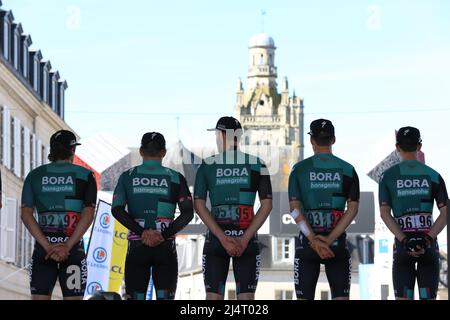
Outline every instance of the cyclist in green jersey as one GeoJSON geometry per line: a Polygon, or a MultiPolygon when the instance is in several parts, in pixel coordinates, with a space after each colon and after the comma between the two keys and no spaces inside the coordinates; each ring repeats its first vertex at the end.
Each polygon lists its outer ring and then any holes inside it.
{"type": "Polygon", "coordinates": [[[311,143],[315,155],[296,164],[289,177],[289,195],[291,214],[300,228],[300,233],[296,239],[296,249],[294,263],[294,282],[298,299],[314,299],[316,285],[320,271],[320,265],[324,264],[333,299],[345,300],[349,298],[351,269],[351,259],[347,244],[345,231],[357,214],[360,194],[358,176],[353,166],[332,154],[332,146],[335,142],[334,126],[328,119],[319,119],[312,122],[310,127],[311,143]]]}
{"type": "Polygon", "coordinates": [[[386,225],[395,237],[393,260],[393,279],[395,296],[399,300],[414,299],[415,280],[417,279],[420,299],[436,299],[439,280],[439,250],[436,237],[446,225],[447,208],[446,204],[448,196],[444,180],[435,170],[418,161],[417,154],[422,146],[420,132],[416,127],[403,127],[397,133],[396,140],[396,148],[400,155],[402,162],[385,171],[379,185],[379,200],[381,216],[386,225]],[[433,223],[433,204],[435,200],[440,213],[438,217],[433,223]]]}
{"type": "Polygon", "coordinates": [[[237,298],[241,300],[253,300],[258,280],[261,261],[259,246],[257,239],[257,231],[262,225],[270,213],[272,206],[272,192],[269,174],[266,165],[258,158],[244,153],[239,150],[239,143],[242,132],[242,127],[238,120],[232,117],[222,117],[217,123],[215,130],[219,154],[206,159],[199,168],[196,177],[194,192],[196,211],[208,228],[203,251],[203,269],[207,300],[219,300],[224,298],[225,285],[231,256],[233,261],[233,268],[236,284],[237,298]],[[261,206],[255,215],[253,208],[257,191],[261,202],[261,206]],[[211,209],[206,208],[206,201],[208,194],[211,202],[211,209]]]}
{"type": "Polygon", "coordinates": [[[87,266],[82,237],[93,221],[96,203],[97,187],[94,175],[91,171],[72,163],[77,143],[75,135],[71,132],[66,130],[61,130],[52,135],[50,142],[50,153],[48,157],[51,163],[34,169],[27,176],[23,185],[21,217],[24,224],[36,241],[30,269],[30,285],[33,300],[50,300],[55,283],[58,277],[62,292],[65,300],[81,300],[84,294],[87,278],[87,266]],[[32,215],[36,208],[38,221],[32,215]]]}
{"type": "Polygon", "coordinates": [[[178,172],[162,166],[162,160],[166,153],[165,140],[162,134],[155,132],[150,132],[143,135],[141,142],[140,153],[143,159],[143,163],[124,172],[120,177],[113,195],[112,214],[120,223],[130,230],[128,237],[129,245],[125,265],[125,282],[127,299],[134,300],[145,300],[151,274],[155,286],[157,299],[174,299],[178,276],[178,265],[175,241],[175,235],[186,226],[193,217],[193,207],[191,194],[184,176],[178,172]],[[177,203],[181,213],[175,220],[175,211],[177,203]]]}

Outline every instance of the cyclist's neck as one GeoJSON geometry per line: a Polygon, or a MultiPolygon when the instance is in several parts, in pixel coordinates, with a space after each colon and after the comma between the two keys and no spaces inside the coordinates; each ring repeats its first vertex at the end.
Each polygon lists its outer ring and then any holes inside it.
{"type": "Polygon", "coordinates": [[[154,157],[148,156],[144,156],[143,158],[143,162],[151,161],[152,162],[162,162],[162,158],[160,157],[154,157]]]}
{"type": "Polygon", "coordinates": [[[314,150],[314,154],[316,155],[321,154],[332,154],[332,148],[329,146],[316,146],[314,150]]]}
{"type": "Polygon", "coordinates": [[[73,159],[69,158],[71,159],[58,160],[51,162],[54,164],[59,164],[68,163],[72,163],[73,161],[73,159]]]}
{"type": "Polygon", "coordinates": [[[401,152],[400,155],[401,159],[404,161],[418,160],[417,156],[417,152],[401,152]]]}

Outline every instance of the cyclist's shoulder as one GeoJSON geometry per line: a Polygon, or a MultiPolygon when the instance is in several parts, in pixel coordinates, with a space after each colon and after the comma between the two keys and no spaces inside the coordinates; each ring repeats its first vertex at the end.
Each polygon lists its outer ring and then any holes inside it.
{"type": "Polygon", "coordinates": [[[292,171],[301,171],[313,168],[314,164],[313,163],[313,158],[312,156],[298,162],[293,166],[292,171]]]}
{"type": "Polygon", "coordinates": [[[170,178],[172,182],[178,183],[181,181],[179,180],[185,179],[185,178],[181,172],[175,170],[168,167],[163,166],[161,169],[162,169],[162,172],[160,172],[164,175],[168,175],[170,178]]]}
{"type": "Polygon", "coordinates": [[[349,162],[339,157],[335,156],[333,156],[336,163],[339,168],[343,168],[342,169],[345,175],[350,176],[354,176],[356,172],[356,170],[354,166],[349,162]]]}
{"type": "Polygon", "coordinates": [[[92,174],[93,172],[92,170],[82,166],[76,164],[71,163],[68,167],[68,170],[73,171],[80,174],[87,175],[92,174]]]}
{"type": "Polygon", "coordinates": [[[386,182],[390,180],[393,180],[399,177],[400,173],[400,170],[401,162],[390,167],[383,172],[381,177],[380,182],[382,181],[386,182]]]}
{"type": "Polygon", "coordinates": [[[125,179],[131,177],[132,177],[138,174],[138,167],[140,166],[134,166],[122,172],[119,178],[125,179]]]}
{"type": "Polygon", "coordinates": [[[439,177],[441,177],[441,176],[438,171],[429,166],[424,163],[420,162],[418,162],[418,166],[422,168],[423,172],[431,178],[433,182],[439,182],[439,177]]]}

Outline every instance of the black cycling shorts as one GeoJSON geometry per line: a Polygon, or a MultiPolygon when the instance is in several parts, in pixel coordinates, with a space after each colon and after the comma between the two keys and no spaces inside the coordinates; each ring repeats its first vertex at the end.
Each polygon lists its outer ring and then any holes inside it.
{"type": "Polygon", "coordinates": [[[41,295],[50,296],[58,278],[61,288],[63,297],[75,297],[84,296],[87,280],[87,271],[86,256],[82,242],[76,245],[70,250],[70,254],[67,260],[59,263],[51,259],[45,260],[47,253],[40,244],[36,242],[32,258],[30,270],[30,287],[32,295],[41,295]]]}
{"type": "MultiPolygon", "coordinates": [[[[230,259],[231,258],[221,244],[217,237],[210,232],[205,235],[205,240],[202,263],[203,267],[204,280],[206,292],[215,293],[223,296],[225,291],[225,285],[229,269],[230,259]]],[[[232,257],[233,269],[236,285],[236,294],[247,293],[254,293],[258,283],[261,261],[260,251],[258,241],[255,236],[248,244],[247,248],[240,257],[232,257]]]]}
{"type": "Polygon", "coordinates": [[[129,241],[128,250],[125,265],[125,282],[127,299],[136,300],[145,300],[148,287],[151,275],[154,285],[157,299],[174,299],[177,285],[178,273],[178,264],[176,248],[174,240],[166,241],[155,247],[150,247],[144,244],[139,240],[129,241]]]}
{"type": "Polygon", "coordinates": [[[432,242],[430,247],[426,249],[424,254],[417,258],[411,257],[401,243],[396,239],[394,244],[393,263],[393,281],[395,296],[398,298],[414,299],[414,294],[415,280],[417,279],[420,299],[435,299],[436,297],[439,283],[439,249],[436,240],[432,242]]]}
{"type": "Polygon", "coordinates": [[[330,286],[332,298],[343,297],[349,297],[351,276],[351,257],[347,246],[346,235],[341,235],[330,247],[335,255],[335,257],[330,259],[321,259],[317,253],[310,247],[308,239],[301,234],[295,238],[295,249],[296,247],[294,262],[294,281],[297,299],[302,299],[313,300],[315,296],[315,291],[320,271],[320,265],[324,264],[327,278],[330,286]]]}

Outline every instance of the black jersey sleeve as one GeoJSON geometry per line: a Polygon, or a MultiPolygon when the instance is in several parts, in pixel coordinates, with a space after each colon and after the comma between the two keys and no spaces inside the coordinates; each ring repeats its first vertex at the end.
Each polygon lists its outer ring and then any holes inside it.
{"type": "Polygon", "coordinates": [[[258,195],[260,200],[268,199],[272,199],[272,188],[271,184],[270,175],[267,166],[264,164],[262,164],[261,167],[259,183],[258,188],[258,195]]]}
{"type": "Polygon", "coordinates": [[[125,206],[119,205],[112,208],[111,212],[115,219],[118,221],[125,227],[134,233],[140,236],[141,236],[144,230],[128,213],[125,209],[125,206]]]}
{"type": "Polygon", "coordinates": [[[194,197],[195,199],[199,199],[206,200],[209,187],[208,186],[208,182],[205,171],[206,169],[206,165],[204,162],[199,168],[197,171],[195,180],[194,191],[194,197]]]}
{"type": "Polygon", "coordinates": [[[446,206],[447,205],[448,195],[445,183],[441,175],[439,175],[439,182],[435,189],[435,191],[434,195],[436,203],[439,209],[440,209],[446,206]]]}
{"type": "Polygon", "coordinates": [[[389,191],[387,184],[387,180],[385,175],[383,174],[379,183],[379,190],[378,194],[379,198],[379,203],[380,207],[383,206],[387,206],[391,207],[392,205],[392,203],[389,191]]]}
{"type": "Polygon", "coordinates": [[[177,203],[180,210],[180,215],[170,224],[168,228],[162,231],[162,235],[164,239],[168,239],[180,231],[192,220],[194,213],[191,193],[187,184],[187,182],[183,175],[180,174],[180,182],[179,187],[178,198],[177,203]]]}
{"type": "Polygon", "coordinates": [[[95,208],[97,200],[97,185],[93,172],[89,172],[84,198],[84,206],[87,207],[91,207],[95,208]]]}
{"type": "Polygon", "coordinates": [[[355,169],[353,169],[352,177],[351,180],[350,184],[348,198],[347,196],[348,201],[359,201],[360,197],[360,189],[359,178],[355,169]]]}

